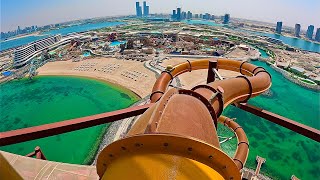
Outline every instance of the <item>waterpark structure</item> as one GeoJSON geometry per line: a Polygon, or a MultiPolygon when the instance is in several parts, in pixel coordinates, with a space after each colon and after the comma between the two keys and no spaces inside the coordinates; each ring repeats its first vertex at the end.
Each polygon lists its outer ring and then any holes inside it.
{"type": "MultiPolygon", "coordinates": [[[[185,62],[173,67],[167,67],[158,78],[154,85],[150,98],[150,103],[121,110],[49,124],[0,133],[0,146],[18,143],[69,132],[119,120],[129,117],[141,115],[125,137],[112,143],[104,148],[98,156],[96,167],[94,168],[97,178],[104,179],[227,179],[241,180],[241,171],[245,165],[249,150],[249,142],[241,125],[229,118],[222,115],[223,110],[228,106],[232,105],[315,140],[320,143],[320,132],[315,129],[278,115],[248,104],[248,100],[268,90],[271,86],[271,76],[264,68],[255,66],[250,63],[227,59],[220,59],[213,58],[185,62]],[[179,75],[201,69],[208,69],[207,84],[196,86],[189,90],[176,87],[171,84],[172,80],[179,75]],[[222,123],[235,133],[237,140],[237,147],[234,157],[230,157],[225,153],[221,149],[217,133],[217,123],[222,123]],[[234,71],[243,74],[235,78],[222,79],[216,74],[219,69],[234,71]]],[[[1,166],[0,171],[0,178],[11,179],[23,177],[32,170],[22,171],[6,160],[6,153],[0,153],[1,166]]],[[[39,159],[33,159],[30,166],[34,165],[46,158],[39,148],[27,156],[35,156],[39,159]]],[[[92,168],[87,165],[82,168],[92,168]]]]}

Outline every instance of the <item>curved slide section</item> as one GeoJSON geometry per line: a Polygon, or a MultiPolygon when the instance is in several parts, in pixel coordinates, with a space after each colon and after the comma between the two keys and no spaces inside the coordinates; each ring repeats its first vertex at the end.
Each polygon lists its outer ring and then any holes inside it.
{"type": "Polygon", "coordinates": [[[220,115],[225,107],[232,103],[245,101],[266,91],[271,85],[271,77],[263,68],[255,66],[246,62],[224,59],[214,60],[204,59],[206,60],[189,61],[180,64],[171,69],[162,73],[155,83],[150,99],[153,104],[136,122],[129,131],[125,138],[113,143],[105,148],[99,156],[97,163],[97,171],[101,179],[125,179],[129,177],[134,178],[145,179],[159,177],[172,177],[168,179],[241,179],[240,171],[244,166],[248,156],[249,148],[249,143],[244,131],[238,124],[230,119],[220,115]],[[171,82],[173,78],[183,73],[199,69],[208,69],[214,65],[219,69],[224,69],[239,72],[244,75],[235,78],[217,81],[204,85],[199,85],[189,90],[173,88],[168,89],[168,86],[171,82]],[[222,123],[229,128],[236,134],[238,141],[238,145],[234,158],[228,156],[221,150],[216,128],[218,122],[222,123]],[[128,165],[138,167],[131,172],[127,172],[125,175],[118,170],[128,169],[128,165]]]}
{"type": "MultiPolygon", "coordinates": [[[[217,59],[217,69],[221,69],[239,72],[244,75],[237,78],[228,79],[214,82],[207,84],[209,87],[197,87],[192,90],[202,95],[207,99],[211,101],[212,105],[216,112],[222,112],[223,108],[224,108],[230,104],[238,102],[245,101],[262,93],[267,90],[271,87],[271,77],[268,72],[263,69],[262,67],[258,67],[249,63],[234,60],[226,59],[217,59]],[[212,97],[215,92],[210,87],[216,90],[218,89],[222,90],[223,107],[218,101],[212,101],[212,97]]],[[[209,59],[203,59],[205,60],[200,60],[182,63],[175,66],[171,72],[163,72],[156,82],[153,88],[151,98],[150,96],[151,102],[157,102],[161,97],[167,89],[170,82],[173,78],[178,76],[181,74],[195,70],[204,69],[208,69],[209,65],[209,59]]]]}

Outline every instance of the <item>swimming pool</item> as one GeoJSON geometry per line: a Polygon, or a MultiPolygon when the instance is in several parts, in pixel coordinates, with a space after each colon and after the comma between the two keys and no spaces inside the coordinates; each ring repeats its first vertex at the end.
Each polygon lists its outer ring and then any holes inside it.
{"type": "Polygon", "coordinates": [[[114,41],[112,42],[111,42],[109,46],[119,46],[120,44],[124,44],[128,41],[114,41]]]}
{"type": "Polygon", "coordinates": [[[86,57],[92,56],[90,55],[92,54],[88,51],[84,51],[86,52],[83,52],[83,56],[86,57]]]}

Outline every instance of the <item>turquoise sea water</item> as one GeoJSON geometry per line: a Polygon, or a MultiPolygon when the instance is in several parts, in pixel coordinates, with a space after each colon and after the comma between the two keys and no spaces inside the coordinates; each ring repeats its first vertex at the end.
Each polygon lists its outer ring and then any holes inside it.
{"type": "MultiPolygon", "coordinates": [[[[91,79],[75,77],[51,76],[39,76],[32,80],[26,79],[12,81],[4,84],[0,84],[0,132],[45,124],[81,117],[122,109],[128,107],[139,99],[134,93],[119,88],[101,81],[91,79]]],[[[0,147],[0,149],[6,151],[22,155],[25,155],[33,151],[36,146],[40,146],[47,159],[54,161],[81,164],[86,164],[90,162],[92,157],[97,149],[101,139],[108,125],[106,124],[85,129],[27,142],[0,147]]]]}
{"type": "MultiPolygon", "coordinates": [[[[266,162],[262,167],[261,171],[276,179],[289,179],[293,174],[302,179],[320,179],[320,153],[319,155],[320,144],[303,136],[275,124],[232,106],[230,106],[224,111],[224,115],[233,118],[237,118],[237,122],[242,126],[248,136],[250,147],[249,155],[246,166],[255,169],[256,163],[255,159],[257,155],[266,158],[266,162]]],[[[253,64],[264,67],[272,76],[272,84],[271,91],[272,95],[270,97],[261,95],[248,101],[250,104],[289,118],[301,123],[315,128],[320,130],[320,115],[319,111],[320,107],[320,93],[306,89],[287,80],[282,75],[271,68],[265,62],[255,61],[253,64]]],[[[236,139],[234,139],[223,145],[224,149],[228,151],[230,155],[233,155],[236,143],[236,139]]]]}
{"type": "Polygon", "coordinates": [[[259,50],[260,54],[261,52],[261,57],[264,58],[268,58],[269,56],[268,55],[264,50],[260,49],[259,50]]]}
{"type": "Polygon", "coordinates": [[[300,49],[315,52],[319,52],[320,54],[320,44],[319,44],[304,40],[300,38],[289,37],[277,34],[264,33],[260,32],[253,32],[256,34],[266,36],[273,38],[282,40],[283,42],[284,43],[289,45],[293,47],[299,48],[300,49]]]}
{"type": "Polygon", "coordinates": [[[116,26],[118,25],[125,24],[122,22],[103,22],[101,23],[95,23],[79,25],[69,27],[53,30],[46,32],[40,36],[30,36],[14,39],[13,40],[1,41],[0,51],[16,47],[27,44],[32,42],[49,36],[50,35],[55,35],[57,34],[66,35],[69,33],[73,33],[86,31],[98,29],[106,27],[116,26]]]}
{"type": "Polygon", "coordinates": [[[122,22],[103,22],[101,23],[94,23],[79,25],[63,28],[61,29],[51,30],[47,32],[45,32],[45,34],[56,35],[56,34],[67,35],[69,33],[74,33],[88,31],[102,28],[114,26],[125,24],[122,22]]]}
{"type": "MultiPolygon", "coordinates": [[[[284,43],[289,45],[293,47],[300,48],[300,49],[315,52],[320,52],[320,44],[304,40],[300,38],[289,37],[281,35],[275,34],[266,33],[253,31],[244,30],[239,28],[239,29],[236,30],[243,31],[244,31],[259,35],[266,36],[282,40],[284,43]]],[[[182,21],[189,24],[202,24],[212,26],[223,26],[223,24],[219,24],[212,22],[214,21],[196,20],[191,20],[187,21],[182,21]]]]}
{"type": "Polygon", "coordinates": [[[15,47],[21,46],[37,40],[39,40],[48,36],[49,35],[41,35],[39,36],[28,36],[15,39],[3,41],[0,41],[0,51],[8,49],[15,47]]]}
{"type": "Polygon", "coordinates": [[[213,21],[199,20],[183,20],[185,21],[181,21],[183,22],[194,25],[200,24],[202,25],[217,26],[224,26],[224,24],[218,24],[213,21]]]}

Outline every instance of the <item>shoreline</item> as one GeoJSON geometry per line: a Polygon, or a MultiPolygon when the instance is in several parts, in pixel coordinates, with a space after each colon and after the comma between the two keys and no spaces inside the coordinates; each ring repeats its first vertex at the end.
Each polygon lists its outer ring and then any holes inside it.
{"type": "Polygon", "coordinates": [[[277,67],[273,64],[271,64],[270,67],[276,71],[282,74],[282,76],[293,83],[312,91],[319,92],[320,90],[320,86],[318,85],[314,85],[308,84],[303,82],[297,78],[293,77],[292,74],[282,69],[277,67]]]}
{"type": "Polygon", "coordinates": [[[39,32],[34,32],[34,33],[22,35],[20,36],[16,36],[9,38],[5,40],[1,40],[1,42],[5,42],[18,39],[27,37],[32,36],[45,36],[43,35],[39,32]]]}
{"type": "Polygon", "coordinates": [[[117,59],[113,58],[94,58],[76,62],[72,62],[72,60],[62,61],[49,62],[42,66],[37,70],[39,76],[47,75],[84,77],[102,81],[108,84],[125,89],[134,93],[137,97],[141,98],[147,96],[152,89],[153,85],[156,80],[155,74],[144,67],[144,63],[136,61],[124,60],[117,59]]]}
{"type": "MultiPolygon", "coordinates": [[[[141,115],[137,115],[139,116],[134,116],[127,118],[122,119],[111,123],[110,124],[106,129],[104,134],[103,134],[97,149],[94,156],[91,160],[91,161],[90,165],[94,165],[96,164],[99,153],[108,145],[119,139],[123,138],[123,135],[129,132],[132,126],[141,115]]],[[[149,98],[150,96],[149,95],[128,106],[129,107],[130,107],[147,104],[149,102],[149,98]]]]}
{"type": "MultiPolygon", "coordinates": [[[[130,130],[131,125],[135,122],[137,116],[135,117],[129,118],[117,121],[112,123],[105,128],[105,132],[101,131],[101,136],[99,136],[99,140],[96,141],[100,143],[95,143],[95,146],[92,146],[92,151],[89,152],[95,152],[94,155],[90,154],[90,157],[95,157],[95,159],[98,152],[99,154],[100,148],[101,147],[105,146],[104,142],[113,142],[116,137],[121,138],[122,133],[120,132],[128,132],[128,128],[130,130]],[[93,149],[96,149],[96,144],[98,147],[96,151],[93,149]],[[109,139],[105,140],[105,137],[109,138],[109,139]],[[111,135],[111,137],[108,137],[108,135],[111,135]],[[101,141],[100,137],[102,137],[101,141]]],[[[44,75],[40,74],[39,76],[68,76],[81,77],[86,78],[93,79],[105,82],[108,84],[116,84],[105,79],[103,77],[99,78],[98,76],[90,76],[85,72],[81,72],[84,74],[79,75],[75,75],[71,73],[71,75],[62,70],[63,74],[63,75],[57,75],[50,74],[52,75],[44,75]]],[[[172,63],[172,61],[182,61],[186,62],[184,58],[173,58],[168,61],[163,61],[168,63],[172,63]]],[[[194,83],[192,82],[191,81],[192,79],[186,74],[182,79],[183,82],[194,83]],[[187,81],[186,80],[187,77],[189,81],[191,82],[187,81]]],[[[88,59],[90,60],[80,61],[83,62],[89,62],[92,60],[88,59]]],[[[93,162],[94,163],[93,159],[92,159],[88,162],[93,162]]],[[[124,88],[129,90],[131,89],[126,87],[124,88]]],[[[135,105],[136,103],[133,104],[128,107],[135,105]]],[[[124,86],[118,84],[119,86],[124,87],[124,86]]],[[[117,61],[121,62],[123,61],[119,60],[117,61]]],[[[193,82],[196,83],[200,83],[198,82],[193,82]]],[[[145,63],[143,63],[144,67],[145,63]]],[[[137,82],[135,85],[137,86],[137,82]]],[[[134,91],[131,90],[133,93],[134,91]]],[[[124,61],[127,62],[129,61],[124,61]]]]}
{"type": "Polygon", "coordinates": [[[309,90],[315,91],[318,92],[320,91],[320,86],[317,84],[310,84],[303,82],[300,78],[304,79],[304,78],[297,76],[285,70],[278,67],[272,63],[267,60],[270,58],[271,58],[269,54],[264,49],[257,47],[260,50],[265,51],[263,52],[267,53],[268,57],[262,57],[255,59],[259,61],[264,62],[270,66],[273,69],[278,72],[282,74],[283,77],[287,79],[287,80],[300,86],[308,89],[309,90]]]}
{"type": "Polygon", "coordinates": [[[269,62],[263,60],[257,59],[261,62],[263,62],[267,64],[268,65],[277,72],[281,74],[284,78],[293,83],[299,86],[307,89],[312,91],[319,92],[320,90],[320,86],[318,85],[313,85],[305,83],[298,79],[294,77],[292,77],[292,74],[278,67],[273,64],[269,64],[269,62]]]}
{"type": "Polygon", "coordinates": [[[128,88],[119,84],[112,82],[109,81],[105,79],[99,79],[101,78],[87,76],[75,75],[69,74],[71,75],[66,74],[62,75],[55,74],[51,74],[49,75],[37,75],[36,77],[54,76],[67,77],[83,78],[88,79],[99,81],[115,88],[118,90],[127,92],[131,93],[135,95],[138,101],[143,98],[140,95],[128,88]]]}
{"type": "MultiPolygon", "coordinates": [[[[83,165],[91,165],[96,161],[97,157],[97,156],[102,149],[100,149],[103,144],[106,140],[104,139],[109,139],[108,135],[110,130],[109,129],[113,127],[113,124],[117,122],[121,122],[126,119],[122,119],[122,120],[104,124],[105,126],[101,131],[99,136],[94,144],[90,150],[88,154],[88,157],[83,161],[83,165]]],[[[135,98],[136,102],[129,106],[127,108],[131,107],[142,100],[142,98],[138,94],[131,90],[119,84],[113,83],[104,79],[101,79],[93,77],[76,75],[64,75],[62,76],[68,77],[83,78],[98,81],[117,89],[118,90],[122,92],[124,92],[130,96],[132,94],[136,96],[135,98]]],[[[39,77],[48,76],[60,76],[61,78],[61,75],[39,75],[39,77]]],[[[118,130],[122,129],[118,126],[118,130]]]]}

